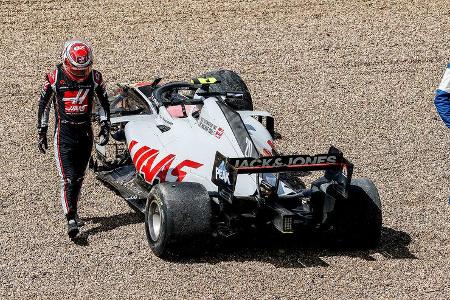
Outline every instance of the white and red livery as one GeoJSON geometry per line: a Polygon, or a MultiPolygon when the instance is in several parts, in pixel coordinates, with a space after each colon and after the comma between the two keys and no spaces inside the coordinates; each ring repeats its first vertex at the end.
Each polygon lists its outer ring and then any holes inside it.
{"type": "Polygon", "coordinates": [[[155,255],[164,256],[171,252],[184,251],[196,245],[204,249],[205,242],[214,237],[227,237],[242,233],[272,227],[282,233],[300,233],[306,230],[319,232],[334,230],[339,238],[359,245],[374,246],[380,241],[381,229],[381,205],[376,187],[369,179],[352,179],[353,166],[336,147],[330,147],[328,153],[311,156],[307,155],[280,155],[275,148],[274,141],[278,136],[274,130],[274,118],[267,112],[253,110],[252,101],[246,85],[236,73],[226,70],[208,73],[203,77],[194,79],[190,82],[170,82],[160,86],[160,78],[151,83],[140,83],[132,85],[120,85],[116,95],[111,101],[111,118],[113,142],[105,147],[96,146],[97,155],[91,164],[99,179],[115,190],[136,210],[145,214],[145,228],[149,244],[155,255]],[[312,182],[310,189],[306,187],[298,176],[315,170],[324,170],[323,176],[312,182]]]}

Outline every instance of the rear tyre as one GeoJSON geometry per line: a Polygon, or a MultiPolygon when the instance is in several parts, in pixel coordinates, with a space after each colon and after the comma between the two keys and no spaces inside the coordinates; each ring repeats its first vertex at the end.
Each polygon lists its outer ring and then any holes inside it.
{"type": "Polygon", "coordinates": [[[184,183],[176,182],[178,183],[164,183],[156,185],[151,190],[146,204],[145,213],[145,227],[147,239],[150,247],[157,257],[165,257],[171,254],[191,254],[200,249],[211,237],[211,210],[210,199],[207,190],[201,184],[188,182],[184,183]]]}
{"type": "Polygon", "coordinates": [[[338,239],[346,245],[367,248],[373,248],[379,245],[381,238],[382,218],[381,203],[377,188],[371,180],[367,178],[352,179],[349,189],[349,195],[348,199],[343,199],[336,203],[336,228],[338,239]]]}
{"type": "Polygon", "coordinates": [[[222,82],[210,85],[210,91],[215,92],[243,92],[243,99],[227,99],[225,103],[235,110],[253,110],[253,105],[251,96],[248,88],[245,83],[239,75],[233,71],[229,70],[219,70],[205,73],[202,77],[213,77],[222,82]]]}

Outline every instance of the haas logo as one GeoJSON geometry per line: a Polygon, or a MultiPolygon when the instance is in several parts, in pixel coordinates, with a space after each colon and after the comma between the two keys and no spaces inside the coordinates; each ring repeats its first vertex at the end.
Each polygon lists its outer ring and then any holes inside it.
{"type": "Polygon", "coordinates": [[[144,180],[152,184],[156,177],[158,177],[161,183],[166,181],[169,170],[171,169],[170,175],[176,179],[168,181],[182,181],[187,174],[184,168],[191,168],[196,169],[202,166],[203,164],[190,160],[184,160],[174,167],[170,168],[176,156],[174,154],[170,154],[164,157],[159,157],[158,159],[159,150],[150,148],[147,146],[143,146],[132,152],[137,143],[134,139],[129,143],[129,152],[132,157],[132,159],[137,171],[144,176],[144,180]]]}
{"type": "Polygon", "coordinates": [[[85,46],[83,45],[78,45],[80,46],[76,46],[72,49],[74,49],[74,51],[84,50],[85,48],[85,46]]]}
{"type": "Polygon", "coordinates": [[[63,99],[65,112],[67,114],[83,114],[87,113],[88,107],[88,99],[89,89],[81,89],[77,91],[66,91],[65,90],[63,99]]]}

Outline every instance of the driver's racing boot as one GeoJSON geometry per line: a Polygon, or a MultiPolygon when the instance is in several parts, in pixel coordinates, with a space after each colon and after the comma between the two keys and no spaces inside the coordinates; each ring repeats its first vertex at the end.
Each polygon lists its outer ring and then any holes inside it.
{"type": "Polygon", "coordinates": [[[75,217],[74,218],[78,227],[81,227],[85,225],[85,222],[81,219],[80,218],[78,214],[79,213],[75,213],[75,217]]]}
{"type": "Polygon", "coordinates": [[[75,238],[78,233],[79,233],[79,229],[76,221],[74,220],[76,219],[71,219],[69,220],[68,221],[68,230],[67,232],[68,234],[71,239],[75,238]]]}

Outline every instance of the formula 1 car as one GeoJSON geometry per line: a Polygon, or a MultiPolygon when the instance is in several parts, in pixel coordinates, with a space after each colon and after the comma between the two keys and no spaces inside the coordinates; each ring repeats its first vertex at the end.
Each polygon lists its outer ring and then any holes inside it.
{"type": "Polygon", "coordinates": [[[300,234],[306,230],[314,232],[333,231],[337,238],[357,246],[374,247],[380,242],[382,219],[380,198],[373,182],[366,178],[352,179],[353,164],[345,158],[340,150],[331,146],[327,153],[316,155],[282,155],[276,150],[274,141],[277,137],[274,127],[274,118],[266,111],[254,111],[251,96],[245,83],[236,73],[227,69],[208,73],[189,82],[172,82],[160,84],[161,79],[145,83],[120,85],[117,94],[110,100],[112,130],[110,143],[103,147],[97,144],[90,165],[99,180],[115,191],[128,202],[131,207],[145,215],[145,231],[151,249],[158,257],[204,245],[207,241],[219,237],[227,238],[247,231],[258,230],[274,230],[284,234],[300,234]],[[298,183],[292,174],[323,170],[322,176],[312,182],[308,188],[298,183]]]}

